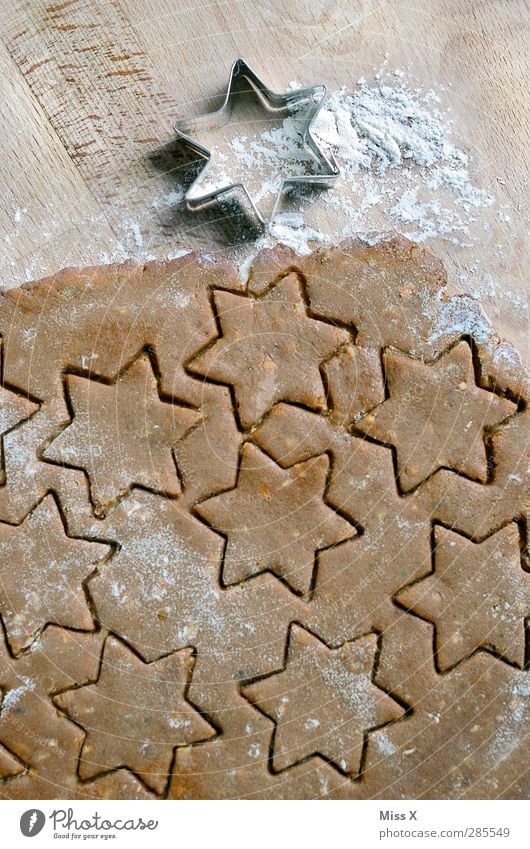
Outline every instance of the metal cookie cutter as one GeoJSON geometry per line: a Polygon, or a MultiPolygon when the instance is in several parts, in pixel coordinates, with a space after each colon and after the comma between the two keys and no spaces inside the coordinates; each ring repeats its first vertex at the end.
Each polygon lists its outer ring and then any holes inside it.
{"type": "Polygon", "coordinates": [[[227,194],[238,190],[244,193],[258,222],[265,229],[269,226],[274,217],[283,192],[290,186],[311,184],[330,187],[341,174],[332,152],[321,149],[311,133],[311,128],[324,100],[327,90],[325,85],[321,84],[281,93],[273,92],[241,57],[232,64],[226,95],[220,108],[215,111],[197,116],[187,116],[176,120],[174,127],[178,139],[205,159],[205,163],[184,196],[189,210],[194,211],[211,205],[227,194]],[[240,79],[246,80],[264,108],[269,114],[278,115],[290,107],[302,106],[307,103],[301,122],[302,130],[302,143],[310,149],[320,167],[317,173],[298,175],[289,175],[282,179],[269,220],[263,217],[243,183],[234,183],[205,191],[200,189],[200,183],[210,166],[212,155],[210,150],[192,138],[189,133],[224,125],[232,110],[235,84],[240,79]]]}

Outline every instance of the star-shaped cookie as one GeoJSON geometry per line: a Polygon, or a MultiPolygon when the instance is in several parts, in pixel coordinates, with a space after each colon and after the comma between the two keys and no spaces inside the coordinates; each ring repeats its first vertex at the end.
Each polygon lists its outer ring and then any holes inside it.
{"type": "Polygon", "coordinates": [[[255,683],[243,687],[242,694],[276,723],[273,746],[272,767],[279,772],[309,756],[320,754],[331,761],[345,774],[355,777],[360,773],[366,736],[370,731],[403,717],[405,711],[396,701],[373,682],[373,675],[377,645],[376,634],[370,634],[332,650],[309,632],[294,624],[291,628],[285,668],[255,683]]]}
{"type": "Polygon", "coordinates": [[[389,398],[358,423],[357,427],[368,436],[396,447],[399,480],[402,491],[409,491],[421,483],[439,468],[447,467],[484,483],[487,479],[487,458],[483,430],[493,427],[516,412],[516,405],[500,396],[476,386],[471,349],[467,343],[461,342],[434,363],[426,365],[396,351],[386,350],[383,359],[389,398]]]}
{"type": "Polygon", "coordinates": [[[126,494],[134,484],[171,495],[179,495],[181,490],[172,448],[200,419],[199,413],[162,398],[149,355],[144,354],[120,372],[113,382],[108,383],[71,374],[66,376],[66,388],[72,411],[72,420],[52,442],[44,453],[44,459],[86,470],[89,479],[91,494],[96,515],[104,515],[110,506],[126,494]]]}
{"type": "Polygon", "coordinates": [[[355,528],[326,505],[323,501],[329,467],[328,455],[322,455],[284,470],[252,443],[246,443],[243,448],[240,471],[236,488],[206,500],[197,507],[197,511],[215,529],[227,536],[222,577],[225,584],[234,584],[265,571],[269,570],[287,582],[296,593],[305,594],[311,589],[316,552],[334,545],[355,535],[355,528]]]}
{"type": "Polygon", "coordinates": [[[326,394],[320,370],[322,362],[350,338],[346,331],[309,317],[296,274],[289,274],[260,298],[243,297],[227,292],[215,291],[215,300],[223,335],[215,344],[197,357],[190,366],[193,370],[213,380],[233,385],[240,421],[245,428],[249,428],[267,412],[278,400],[289,400],[320,410],[326,408],[326,394]]]}
{"type": "Polygon", "coordinates": [[[14,660],[0,639],[0,690],[4,692],[0,707],[0,775],[2,770],[2,743],[18,760],[20,765],[16,779],[2,784],[2,795],[11,799],[114,799],[119,798],[136,799],[153,798],[153,794],[134,776],[127,770],[122,768],[83,783],[78,781],[78,756],[84,734],[75,724],[65,721],[50,698],[51,694],[91,682],[97,678],[104,633],[95,631],[83,633],[51,625],[44,630],[26,651],[14,660]]]}
{"type": "Polygon", "coordinates": [[[56,501],[52,495],[47,495],[20,524],[15,526],[0,522],[0,607],[12,651],[16,654],[31,644],[38,632],[49,622],[82,630],[92,630],[94,624],[82,584],[95,569],[97,564],[109,554],[109,545],[68,537],[56,501]]]}
{"type": "Polygon", "coordinates": [[[530,575],[521,568],[520,555],[519,530],[514,522],[480,543],[475,543],[458,534],[439,526],[435,527],[434,573],[398,593],[397,600],[401,605],[435,624],[437,660],[442,672],[451,667],[480,648],[489,650],[522,668],[525,658],[525,617],[530,615],[530,575]]]}
{"type": "Polygon", "coordinates": [[[80,776],[87,778],[125,765],[144,780],[146,784],[158,793],[162,793],[168,780],[174,748],[211,738],[217,733],[187,699],[186,694],[191,678],[194,661],[193,649],[183,649],[151,663],[145,663],[122,642],[111,635],[106,640],[98,679],[95,683],[62,693],[55,698],[55,703],[85,730],[86,735],[80,754],[80,776]]]}

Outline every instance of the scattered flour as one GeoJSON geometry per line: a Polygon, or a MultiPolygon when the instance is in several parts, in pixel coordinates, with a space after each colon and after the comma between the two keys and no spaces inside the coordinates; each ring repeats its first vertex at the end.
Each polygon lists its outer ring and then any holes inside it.
{"type": "Polygon", "coordinates": [[[24,675],[20,675],[19,679],[21,683],[15,688],[9,690],[2,696],[2,692],[0,689],[0,702],[4,711],[10,710],[15,707],[23,696],[35,689],[36,685],[36,680],[24,675]]]}
{"type": "MultiPolygon", "coordinates": [[[[512,264],[511,275],[518,275],[512,256],[521,248],[521,211],[511,202],[499,176],[493,188],[486,183],[478,186],[473,175],[479,172],[459,142],[458,126],[450,107],[450,90],[431,90],[420,86],[408,72],[389,69],[386,63],[371,75],[330,93],[312,128],[319,145],[334,153],[342,174],[330,189],[305,191],[296,186],[283,196],[268,234],[253,238],[231,225],[223,226],[226,211],[213,210],[210,217],[184,211],[184,169],[168,169],[107,203],[102,213],[89,213],[81,226],[77,215],[71,241],[64,239],[64,218],[58,215],[52,198],[46,211],[34,217],[32,208],[13,209],[13,232],[6,232],[0,258],[0,279],[6,288],[50,274],[66,264],[85,265],[133,260],[172,259],[186,254],[189,246],[228,251],[240,265],[242,279],[248,277],[250,257],[262,248],[283,242],[302,256],[321,245],[353,236],[398,231],[419,242],[425,242],[450,265],[460,289],[492,303],[502,298],[502,311],[515,322],[523,323],[527,308],[519,279],[511,281],[506,277],[508,259],[512,264]],[[16,255],[20,229],[36,246],[24,260],[16,255]],[[485,243],[491,247],[487,273],[478,258],[485,243]],[[79,235],[85,230],[92,235],[88,240],[79,235]]],[[[268,126],[261,132],[253,132],[252,124],[214,148],[214,162],[205,179],[213,182],[243,182],[266,217],[270,213],[281,182],[288,174],[308,174],[316,165],[302,138],[302,126],[295,110],[276,126],[268,126]]],[[[212,139],[200,138],[208,146],[212,139]]],[[[292,90],[301,86],[293,80],[292,90]]]]}
{"type": "Polygon", "coordinates": [[[395,754],[396,750],[395,746],[387,736],[384,732],[379,732],[378,734],[374,735],[373,740],[375,744],[384,756],[390,756],[395,754]]]}
{"type": "MultiPolygon", "coordinates": [[[[469,157],[452,142],[452,121],[449,112],[440,109],[440,97],[434,92],[411,86],[403,73],[389,82],[387,73],[373,81],[359,80],[357,90],[351,93],[345,88],[330,95],[314,126],[313,133],[320,144],[333,151],[341,169],[343,186],[329,192],[323,200],[326,205],[335,209],[342,220],[341,238],[371,228],[375,209],[384,215],[386,225],[394,227],[419,242],[438,237],[459,245],[469,241],[470,226],[475,219],[475,210],[494,205],[493,195],[473,185],[469,172],[469,157]]],[[[304,253],[311,249],[311,242],[325,239],[316,239],[313,232],[306,233],[299,223],[297,228],[299,252],[304,253]]]]}

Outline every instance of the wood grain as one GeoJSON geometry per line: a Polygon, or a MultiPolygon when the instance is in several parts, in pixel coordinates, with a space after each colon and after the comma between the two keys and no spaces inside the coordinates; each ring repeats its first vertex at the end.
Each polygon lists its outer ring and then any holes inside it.
{"type": "Polygon", "coordinates": [[[91,261],[95,251],[106,251],[115,239],[104,220],[90,230],[91,245],[87,245],[87,220],[98,217],[99,207],[47,118],[42,108],[4,46],[0,42],[0,75],[2,82],[2,155],[0,159],[0,178],[3,189],[0,202],[0,226],[1,230],[0,275],[4,285],[16,284],[40,275],[43,270],[53,270],[64,264],[65,255],[81,263],[91,261]]]}
{"type": "MultiPolygon", "coordinates": [[[[361,74],[370,75],[387,56],[389,67],[407,67],[424,87],[444,88],[453,112],[459,143],[473,155],[473,178],[480,187],[494,190],[498,203],[510,211],[510,221],[488,220],[487,239],[468,249],[437,241],[428,245],[442,256],[457,287],[477,291],[501,333],[526,350],[528,332],[525,221],[528,215],[527,155],[530,139],[527,102],[527,4],[518,0],[423,0],[414,3],[391,0],[292,0],[192,2],[181,0],[28,0],[16,3],[0,0],[0,86],[4,106],[0,119],[4,151],[0,167],[5,189],[0,200],[0,268],[3,285],[14,285],[31,276],[37,277],[68,264],[83,264],[131,255],[164,257],[183,247],[225,248],[227,233],[212,217],[192,218],[178,207],[176,190],[183,184],[182,162],[169,145],[176,116],[208,109],[225,86],[230,63],[241,54],[278,90],[293,80],[352,86],[361,74]],[[462,273],[477,258],[481,272],[475,277],[462,273]]],[[[314,205],[314,222],[333,235],[333,222],[325,205],[314,205]]],[[[382,214],[380,227],[389,227],[382,214]]]]}

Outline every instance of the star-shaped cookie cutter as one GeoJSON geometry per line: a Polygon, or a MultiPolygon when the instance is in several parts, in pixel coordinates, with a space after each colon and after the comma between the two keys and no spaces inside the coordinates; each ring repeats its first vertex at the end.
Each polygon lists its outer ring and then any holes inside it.
{"type": "Polygon", "coordinates": [[[240,190],[246,197],[259,224],[266,230],[274,218],[283,192],[292,185],[316,185],[327,187],[333,184],[341,173],[332,152],[323,150],[317,143],[311,132],[311,128],[320,109],[327,92],[326,85],[320,84],[280,93],[271,90],[245,61],[239,57],[232,65],[226,94],[220,109],[197,116],[185,116],[175,121],[174,128],[179,140],[206,160],[185,195],[186,205],[191,212],[207,207],[220,200],[225,194],[240,190]],[[244,184],[240,182],[200,191],[200,183],[209,169],[212,157],[211,151],[188,134],[225,124],[232,110],[235,83],[242,78],[246,80],[266,111],[274,115],[307,102],[301,122],[302,130],[302,143],[310,149],[320,167],[317,173],[298,175],[289,175],[281,180],[270,217],[264,218],[244,184]]]}

